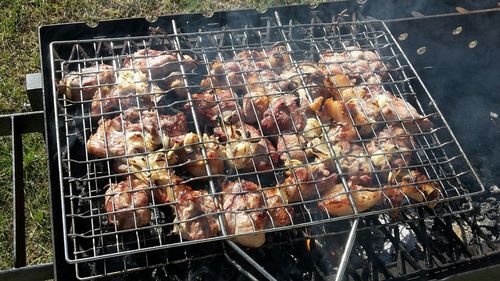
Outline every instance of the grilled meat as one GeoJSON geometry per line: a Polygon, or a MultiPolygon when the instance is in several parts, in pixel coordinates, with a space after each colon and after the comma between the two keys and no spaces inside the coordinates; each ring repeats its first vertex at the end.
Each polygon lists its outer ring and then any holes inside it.
{"type": "Polygon", "coordinates": [[[429,202],[428,206],[432,208],[437,204],[434,200],[442,198],[442,195],[438,183],[430,180],[428,177],[417,170],[399,169],[390,172],[388,178],[389,185],[384,187],[384,194],[390,199],[392,206],[399,206],[405,198],[410,198],[418,202],[429,202]]]}
{"type": "Polygon", "coordinates": [[[306,151],[307,143],[308,143],[302,135],[298,134],[285,134],[278,137],[277,146],[278,153],[281,153],[280,157],[282,161],[286,161],[290,159],[294,159],[299,161],[303,163],[307,163],[307,158],[312,155],[306,151]]]}
{"type": "Polygon", "coordinates": [[[411,151],[415,146],[412,136],[408,136],[404,129],[398,126],[390,126],[378,133],[377,138],[371,140],[367,147],[367,151],[371,156],[371,160],[374,166],[379,169],[393,169],[408,166],[412,157],[412,153],[411,151]]]}
{"type": "Polygon", "coordinates": [[[225,146],[227,158],[227,164],[231,167],[236,169],[241,172],[260,171],[271,170],[277,163],[279,156],[271,142],[260,134],[259,131],[252,126],[244,123],[243,126],[239,126],[233,125],[229,126],[225,126],[225,133],[221,127],[215,128],[215,133],[222,142],[226,142],[225,146]]]}
{"type": "Polygon", "coordinates": [[[216,217],[213,213],[217,212],[217,208],[213,197],[208,195],[208,192],[204,190],[192,190],[189,186],[183,185],[177,185],[174,189],[174,194],[177,200],[175,206],[176,220],[175,231],[179,233],[184,239],[191,240],[195,240],[208,238],[216,236],[219,231],[219,226],[216,217]]]}
{"type": "Polygon", "coordinates": [[[149,224],[151,217],[151,211],[148,207],[149,203],[148,195],[144,189],[149,186],[138,179],[129,178],[128,179],[118,183],[119,184],[110,184],[106,187],[105,206],[109,222],[115,225],[118,229],[131,229],[140,227],[149,224]]]}
{"type": "Polygon", "coordinates": [[[298,99],[294,95],[288,94],[279,97],[272,100],[269,108],[264,112],[263,117],[260,122],[263,132],[267,135],[275,135],[279,133],[292,132],[299,132],[303,130],[305,126],[305,117],[299,108],[298,103],[298,99]]]}
{"type": "Polygon", "coordinates": [[[129,109],[122,114],[112,119],[100,120],[98,129],[95,133],[91,135],[87,143],[88,152],[98,157],[105,157],[131,155],[155,150],[162,146],[169,149],[174,143],[173,138],[187,134],[187,126],[184,114],[180,113],[173,115],[160,115],[160,122],[158,122],[158,114],[154,111],[144,111],[140,112],[136,109],[129,109]]]}
{"type": "Polygon", "coordinates": [[[264,199],[266,203],[266,207],[268,208],[268,212],[271,219],[268,223],[270,228],[284,226],[292,224],[292,218],[294,214],[294,209],[289,206],[283,206],[287,204],[288,193],[282,191],[278,188],[271,188],[263,190],[264,199]]]}
{"type": "Polygon", "coordinates": [[[319,63],[323,65],[326,71],[330,74],[345,74],[354,79],[359,81],[363,79],[367,80],[371,76],[377,74],[381,76],[385,76],[388,70],[377,53],[372,51],[362,50],[356,47],[348,47],[345,52],[325,52],[320,54],[321,58],[319,63]]]}
{"type": "Polygon", "coordinates": [[[63,94],[65,94],[68,99],[78,101],[89,100],[93,98],[96,92],[100,89],[104,92],[108,92],[115,82],[115,77],[112,66],[104,64],[99,64],[91,67],[82,68],[78,71],[71,72],[63,77],[58,86],[58,91],[63,94]]]}
{"type": "Polygon", "coordinates": [[[172,51],[162,51],[147,49],[140,49],[131,55],[127,56],[123,64],[123,69],[128,69],[139,70],[152,79],[163,79],[173,72],[181,72],[181,65],[183,66],[185,74],[186,73],[190,72],[196,67],[197,63],[193,58],[187,55],[182,55],[182,60],[179,61],[177,53],[172,51]]]}
{"type": "MultiPolygon", "coordinates": [[[[222,188],[223,192],[222,199],[222,207],[225,212],[224,216],[226,223],[228,234],[239,234],[250,233],[261,230],[264,230],[267,222],[267,217],[264,210],[254,210],[265,207],[264,200],[261,192],[259,192],[259,186],[249,181],[242,180],[235,182],[225,182],[222,188]]],[[[239,236],[235,238],[235,242],[247,247],[260,247],[265,241],[265,233],[259,233],[239,236]]]]}
{"type": "Polygon", "coordinates": [[[307,200],[317,198],[319,198],[322,192],[336,183],[337,179],[337,175],[329,162],[316,161],[305,166],[299,160],[292,160],[287,164],[291,167],[286,173],[286,179],[280,188],[287,193],[289,202],[294,202],[307,200]]]}
{"type": "Polygon", "coordinates": [[[195,177],[203,177],[207,176],[206,166],[208,165],[211,175],[219,175],[224,173],[224,162],[226,158],[224,147],[219,144],[215,137],[204,134],[201,140],[195,133],[188,133],[184,138],[184,146],[178,152],[180,162],[185,164],[185,166],[189,173],[195,177]],[[202,154],[202,145],[207,156],[205,160],[202,154]]]}
{"type": "Polygon", "coordinates": [[[200,117],[202,117],[200,121],[204,123],[212,124],[212,125],[217,123],[217,121],[222,121],[226,123],[234,123],[240,121],[240,116],[243,116],[242,110],[237,101],[237,97],[228,89],[212,89],[201,93],[197,93],[193,95],[193,101],[195,110],[200,117]],[[218,120],[220,115],[223,120],[218,120]]]}
{"type": "MultiPolygon", "coordinates": [[[[354,212],[353,208],[349,199],[348,194],[345,190],[343,184],[336,184],[325,191],[322,195],[323,200],[318,203],[318,207],[322,210],[326,211],[328,214],[336,216],[344,216],[353,214],[354,212]]],[[[377,189],[367,188],[349,182],[348,184],[350,193],[352,194],[352,198],[358,212],[363,212],[381,203],[383,196],[382,191],[377,189]]]]}
{"type": "Polygon", "coordinates": [[[150,82],[145,74],[139,71],[119,71],[116,82],[116,86],[110,89],[102,90],[95,92],[91,107],[91,114],[94,116],[109,112],[125,110],[132,107],[147,108],[153,104],[155,98],[161,96],[164,92],[155,84],[157,83],[150,82]]]}

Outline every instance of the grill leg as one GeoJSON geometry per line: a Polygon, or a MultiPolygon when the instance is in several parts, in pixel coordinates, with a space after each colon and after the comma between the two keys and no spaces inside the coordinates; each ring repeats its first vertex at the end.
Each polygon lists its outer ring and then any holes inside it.
{"type": "Polygon", "coordinates": [[[14,267],[18,268],[26,266],[26,252],[25,229],[25,212],[24,191],[23,168],[23,158],[22,135],[18,127],[21,127],[16,125],[15,117],[11,118],[12,126],[12,148],[13,182],[14,225],[13,227],[14,237],[14,243],[13,247],[14,255],[14,267]]]}

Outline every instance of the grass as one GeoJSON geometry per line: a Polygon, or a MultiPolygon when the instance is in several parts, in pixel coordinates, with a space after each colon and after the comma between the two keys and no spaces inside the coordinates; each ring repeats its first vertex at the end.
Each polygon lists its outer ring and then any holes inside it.
{"type": "MultiPolygon", "coordinates": [[[[10,1],[0,1],[0,114],[27,111],[31,111],[24,88],[24,74],[39,71],[39,61],[37,27],[46,24],[81,21],[93,23],[106,19],[133,17],[146,17],[152,19],[163,14],[198,12],[208,15],[218,10],[245,8],[256,8],[261,11],[270,6],[318,2],[319,1],[257,0],[234,0],[222,1],[206,0],[202,1],[188,0],[171,0],[167,1],[147,0],[89,0],[85,5],[78,0],[14,0],[10,1]]],[[[51,245],[50,218],[46,172],[46,154],[42,137],[38,135],[26,135],[24,139],[24,156],[27,230],[27,256],[29,265],[52,261],[51,245]]],[[[0,137],[0,203],[2,207],[0,211],[0,269],[13,267],[12,254],[12,194],[11,141],[9,137],[0,137]]]]}

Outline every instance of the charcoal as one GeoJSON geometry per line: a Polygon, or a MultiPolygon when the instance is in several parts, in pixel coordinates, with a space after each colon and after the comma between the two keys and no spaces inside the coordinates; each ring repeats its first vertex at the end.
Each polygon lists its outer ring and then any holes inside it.
{"type": "Polygon", "coordinates": [[[496,185],[492,185],[489,190],[491,194],[492,193],[493,194],[500,193],[500,188],[496,185]]]}
{"type": "Polygon", "coordinates": [[[482,227],[480,228],[482,232],[486,235],[490,236],[492,234],[491,231],[490,231],[486,228],[484,227],[482,227]]]}
{"type": "Polygon", "coordinates": [[[496,220],[492,220],[486,217],[485,219],[484,217],[484,220],[478,222],[478,224],[479,226],[494,227],[497,225],[497,221],[496,220]]]}

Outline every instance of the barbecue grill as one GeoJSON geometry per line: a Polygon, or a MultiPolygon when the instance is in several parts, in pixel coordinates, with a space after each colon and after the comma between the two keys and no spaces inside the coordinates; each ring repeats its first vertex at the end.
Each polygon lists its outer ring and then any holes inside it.
{"type": "MultiPolygon", "coordinates": [[[[473,269],[480,262],[495,261],[497,246],[475,221],[476,203],[470,197],[485,192],[480,177],[476,173],[433,98],[435,91],[446,97],[446,90],[438,91],[441,83],[431,84],[429,91],[422,81],[434,81],[425,66],[444,48],[432,48],[440,41],[430,41],[428,45],[418,35],[429,23],[445,25],[439,30],[450,30],[449,37],[454,38],[468,28],[463,22],[478,22],[485,17],[492,22],[498,17],[495,10],[444,16],[424,16],[415,12],[416,18],[389,20],[395,16],[373,8],[380,2],[356,3],[348,1],[322,4],[315,8],[300,6],[273,8],[261,14],[253,10],[220,12],[209,18],[198,15],[177,15],[160,17],[154,22],[138,19],[127,19],[127,24],[117,21],[103,22],[93,28],[83,24],[68,24],[42,27],[40,31],[47,144],[50,157],[50,175],[54,241],[56,257],[55,277],[63,279],[91,279],[105,277],[174,279],[213,278],[282,279],[323,279],[348,277],[355,280],[372,279],[404,279],[447,276],[451,267],[473,269]],[[351,156],[338,155],[328,137],[329,126],[316,114],[324,145],[328,148],[329,160],[335,168],[343,188],[339,195],[347,198],[352,208],[350,215],[333,216],[316,206],[326,198],[319,196],[290,202],[280,193],[280,201],[295,211],[287,213],[291,224],[281,226],[268,214],[274,209],[266,205],[250,211],[267,213],[270,225],[259,229],[254,225],[251,234],[266,233],[266,243],[258,249],[247,249],[232,241],[250,233],[230,234],[223,219],[234,211],[222,209],[204,216],[216,218],[221,231],[209,238],[189,240],[171,230],[201,217],[173,220],[166,209],[174,206],[174,214],[179,212],[178,202],[159,203],[153,199],[148,205],[134,208],[149,210],[153,215],[150,224],[140,226],[133,212],[133,228],[121,229],[107,220],[120,212],[105,210],[103,186],[115,184],[128,175],[156,172],[150,164],[140,172],[132,171],[130,159],[138,155],[92,157],[85,145],[98,126],[98,121],[126,112],[121,105],[114,111],[95,114],[89,111],[91,101],[75,101],[58,94],[58,84],[69,72],[104,63],[111,65],[116,74],[130,60],[142,59],[131,54],[140,49],[170,50],[177,56],[182,86],[165,91],[165,97],[175,91],[186,91],[186,97],[155,101],[152,108],[163,113],[185,111],[190,129],[200,136],[207,131],[203,118],[194,106],[201,79],[212,78],[211,66],[215,60],[234,62],[234,56],[243,51],[263,52],[280,45],[301,82],[300,88],[312,104],[314,88],[305,82],[307,74],[300,68],[303,61],[317,61],[326,52],[350,52],[352,46],[375,52],[380,62],[388,68],[386,80],[373,82],[360,77],[364,86],[380,86],[417,109],[421,115],[396,120],[415,141],[410,150],[417,158],[405,164],[407,168],[420,170],[426,178],[418,184],[437,183],[438,196],[417,202],[406,197],[406,204],[396,205],[385,195],[384,204],[362,211],[358,210],[355,190],[350,190],[348,180],[353,174],[340,164],[351,156]],[[185,69],[185,54],[197,59],[198,65],[194,72],[185,69]],[[114,172],[114,160],[126,159],[126,172],[114,172]],[[432,130],[421,129],[418,121],[429,118],[433,124],[432,130]],[[417,129],[406,128],[410,121],[416,124],[417,129]],[[418,75],[416,70],[424,70],[424,79],[418,75]]],[[[222,181],[252,180],[265,190],[280,184],[286,171],[312,166],[316,163],[303,163],[290,167],[275,165],[264,171],[252,171],[225,170],[223,174],[212,173],[207,157],[206,144],[202,141],[201,148],[206,174],[200,177],[190,176],[186,183],[198,183],[209,192],[202,197],[212,198],[216,204],[226,193],[219,189],[222,181]]],[[[368,141],[380,142],[380,138],[366,138],[359,128],[366,125],[375,136],[376,127],[387,127],[396,121],[384,119],[357,124],[350,113],[363,153],[354,158],[368,158],[374,190],[401,189],[404,183],[388,183],[383,175],[396,172],[396,168],[377,169],[372,158],[381,155],[386,163],[400,152],[373,154],[365,148],[368,141]]],[[[231,126],[223,120],[221,101],[216,101],[219,127],[231,126]]],[[[411,7],[394,4],[394,11],[398,17],[412,11],[411,7]]],[[[258,121],[259,135],[274,138],[289,133],[280,131],[266,135],[258,121]]],[[[244,98],[229,84],[233,102],[242,103],[244,98]]],[[[487,40],[473,38],[466,46],[470,51],[487,40]]],[[[317,195],[321,180],[313,178],[312,184],[317,195]]],[[[183,169],[186,163],[177,163],[167,168],[183,169]]],[[[150,180],[147,191],[151,193],[156,188],[150,180]]],[[[249,90],[245,79],[240,86],[249,90]]],[[[291,149],[280,152],[289,157],[291,149]]],[[[259,75],[258,84],[267,84],[259,75]]],[[[100,90],[109,85],[97,83],[100,90]]],[[[269,150],[262,155],[271,158],[269,150]]],[[[372,73],[381,74],[379,70],[371,69],[372,73]]],[[[488,174],[487,181],[496,182],[488,174]]],[[[81,92],[86,88],[80,82],[81,92]]]]}

